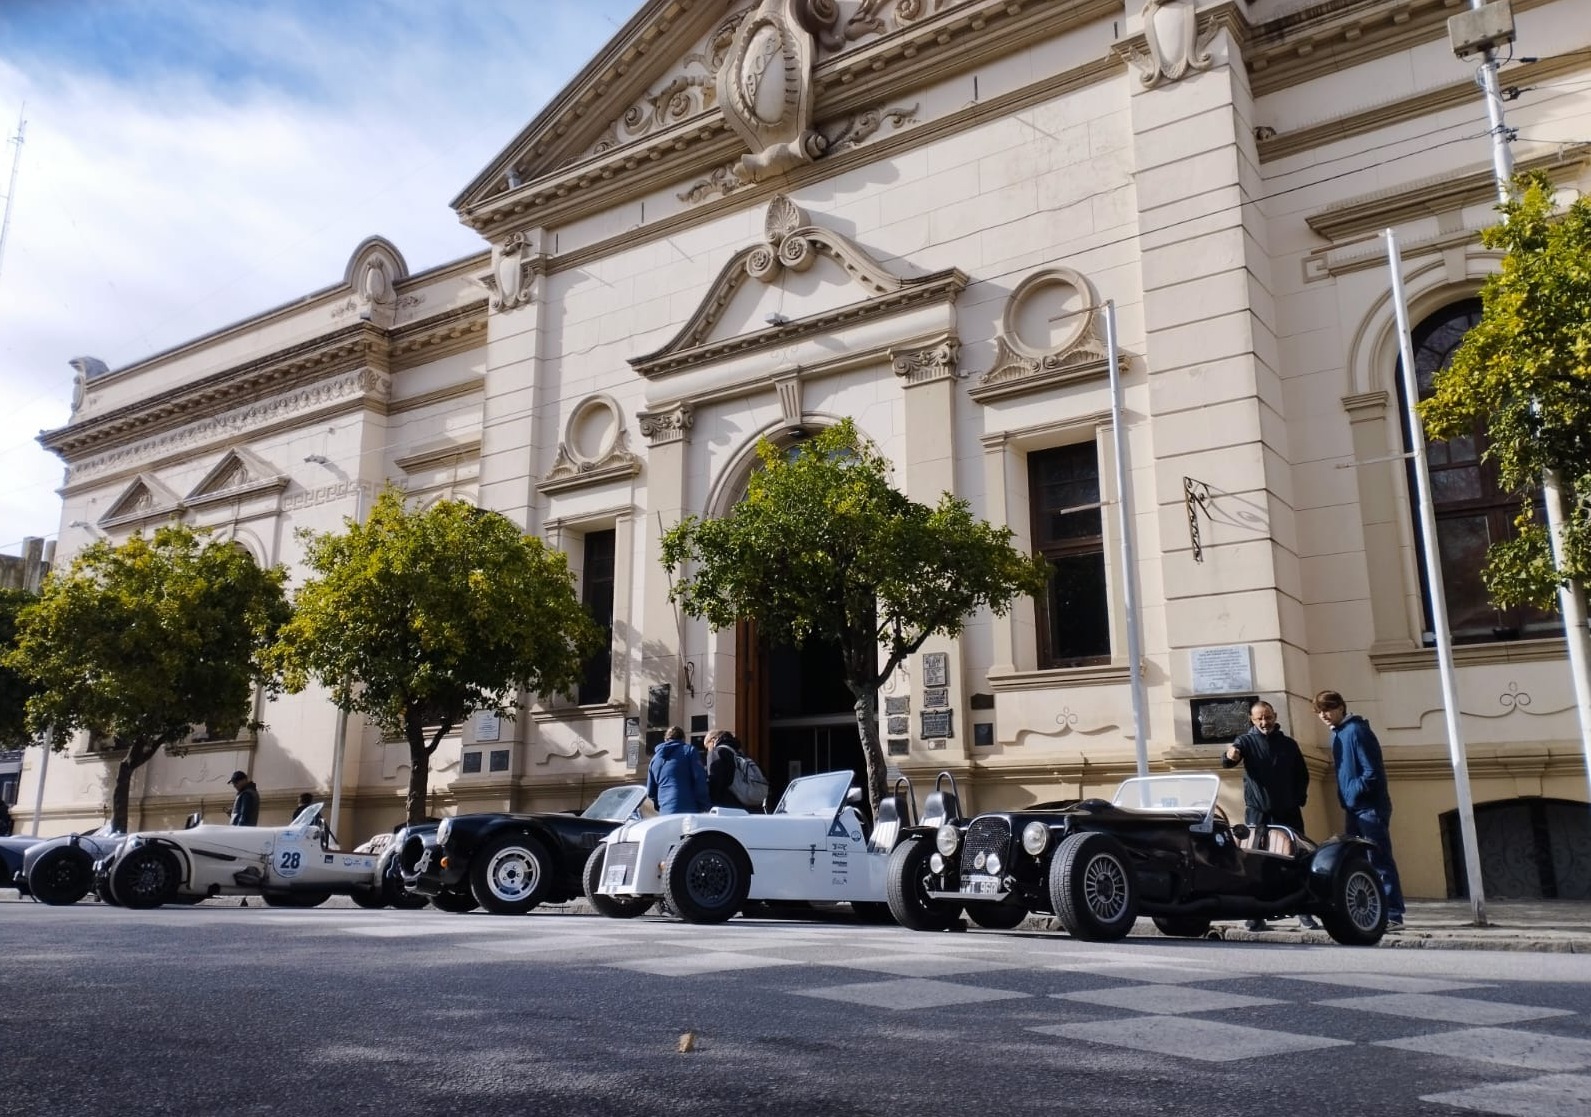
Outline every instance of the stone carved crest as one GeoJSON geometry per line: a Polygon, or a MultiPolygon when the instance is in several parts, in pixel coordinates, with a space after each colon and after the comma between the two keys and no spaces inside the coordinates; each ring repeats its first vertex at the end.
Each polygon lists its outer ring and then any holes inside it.
{"type": "Polygon", "coordinates": [[[1098,298],[1089,279],[1072,269],[1053,266],[1028,275],[1013,291],[1004,307],[993,366],[979,378],[971,393],[975,399],[985,400],[1089,376],[1101,371],[1109,353],[1098,332],[1098,298]]]}
{"type": "Polygon", "coordinates": [[[630,450],[621,408],[609,396],[597,395],[584,400],[570,415],[552,467],[538,487],[542,492],[552,492],[636,475],[641,469],[641,459],[630,450]]]}
{"type": "Polygon", "coordinates": [[[729,126],[751,150],[737,165],[737,174],[746,181],[760,182],[817,159],[825,149],[824,137],[810,126],[814,96],[812,73],[816,57],[815,35],[842,42],[833,29],[840,15],[836,0],[764,0],[740,25],[716,78],[717,98],[729,126]]]}
{"type": "Polygon", "coordinates": [[[1210,70],[1214,60],[1207,48],[1218,32],[1218,25],[1211,22],[1200,32],[1196,0],[1146,0],[1142,13],[1148,58],[1130,49],[1127,56],[1137,69],[1144,88],[1152,89],[1164,82],[1177,82],[1191,71],[1210,70]]]}
{"type": "Polygon", "coordinates": [[[495,311],[512,310],[530,301],[534,292],[535,273],[540,265],[540,258],[533,250],[532,240],[522,233],[515,233],[494,249],[492,271],[481,279],[490,291],[489,308],[495,311]]]}

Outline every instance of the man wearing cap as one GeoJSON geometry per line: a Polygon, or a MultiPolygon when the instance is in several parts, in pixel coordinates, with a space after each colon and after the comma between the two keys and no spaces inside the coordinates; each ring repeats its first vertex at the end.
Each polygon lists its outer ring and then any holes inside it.
{"type": "Polygon", "coordinates": [[[230,821],[233,826],[257,826],[260,802],[257,787],[245,771],[234,771],[229,781],[236,793],[231,812],[230,821]]]}

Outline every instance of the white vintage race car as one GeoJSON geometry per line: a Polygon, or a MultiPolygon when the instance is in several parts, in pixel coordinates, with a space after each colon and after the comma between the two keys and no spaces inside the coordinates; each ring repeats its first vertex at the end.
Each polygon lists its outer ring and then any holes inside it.
{"type": "Polygon", "coordinates": [[[338,850],[322,820],[323,803],[305,807],[287,827],[269,828],[197,823],[197,815],[184,830],[143,832],[130,835],[115,853],[95,863],[95,883],[103,900],[131,908],[151,908],[170,903],[191,903],[222,895],[260,895],[271,906],[313,907],[335,894],[373,893],[378,887],[378,855],[338,850]]]}
{"type": "Polygon", "coordinates": [[[747,901],[847,902],[870,917],[887,918],[886,890],[889,855],[900,834],[900,796],[888,796],[881,804],[879,822],[869,830],[857,808],[862,793],[851,789],[852,772],[840,771],[799,778],[790,784],[772,814],[763,815],[719,807],[708,813],[662,815],[626,823],[605,838],[587,875],[593,906],[600,912],[622,918],[641,913],[660,897],[683,919],[697,923],[720,923],[736,915],[747,901]]]}

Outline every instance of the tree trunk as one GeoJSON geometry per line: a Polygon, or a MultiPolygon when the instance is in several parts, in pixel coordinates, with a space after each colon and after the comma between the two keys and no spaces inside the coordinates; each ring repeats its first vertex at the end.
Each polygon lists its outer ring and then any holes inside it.
{"type": "Polygon", "coordinates": [[[129,832],[128,826],[130,809],[130,784],[133,772],[146,763],[158,750],[162,742],[140,740],[129,744],[126,753],[118,766],[112,802],[112,826],[120,832],[129,832]]]}
{"type": "Polygon", "coordinates": [[[426,746],[424,727],[418,724],[418,719],[408,718],[405,725],[406,736],[410,750],[411,766],[406,802],[407,823],[414,824],[420,822],[426,815],[430,753],[426,746]]]}
{"type": "Polygon", "coordinates": [[[878,805],[886,792],[886,775],[887,763],[878,734],[877,711],[877,687],[872,685],[851,687],[858,698],[854,706],[867,775],[867,787],[870,805],[875,818],[878,805]]]}

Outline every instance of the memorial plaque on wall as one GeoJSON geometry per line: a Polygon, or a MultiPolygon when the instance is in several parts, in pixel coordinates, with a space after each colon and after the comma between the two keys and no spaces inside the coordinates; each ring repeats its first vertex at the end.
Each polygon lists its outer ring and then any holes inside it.
{"type": "Polygon", "coordinates": [[[992,747],[994,743],[994,724],[986,722],[974,724],[974,745],[978,747],[992,747]]]}
{"type": "Polygon", "coordinates": [[[910,708],[910,696],[885,696],[885,712],[889,715],[900,715],[909,714],[910,708]]]}
{"type": "Polygon", "coordinates": [[[922,682],[925,687],[948,686],[948,653],[927,653],[922,656],[922,682]]]}
{"type": "Polygon", "coordinates": [[[909,738],[901,737],[892,737],[888,739],[887,746],[888,755],[895,756],[909,755],[910,749],[910,745],[909,738]]]}
{"type": "Polygon", "coordinates": [[[900,735],[909,734],[909,716],[892,716],[887,718],[887,724],[886,733],[893,735],[900,735]]]}
{"type": "Polygon", "coordinates": [[[500,740],[501,726],[501,720],[498,714],[492,710],[476,710],[473,715],[474,727],[474,739],[478,742],[495,742],[500,740]]]}
{"type": "Polygon", "coordinates": [[[1247,693],[1253,689],[1252,652],[1250,645],[1232,645],[1196,648],[1190,649],[1190,688],[1196,694],[1224,694],[1247,693]]]}
{"type": "Polygon", "coordinates": [[[489,770],[493,772],[503,772],[509,770],[510,756],[510,750],[504,749],[502,750],[491,750],[489,757],[489,770]]]}
{"type": "Polygon", "coordinates": [[[1258,697],[1250,695],[1240,697],[1191,700],[1190,705],[1193,741],[1197,744],[1227,744],[1233,741],[1250,727],[1249,711],[1258,697]]]}
{"type": "Polygon", "coordinates": [[[466,774],[479,774],[482,769],[482,753],[478,751],[465,751],[462,756],[461,773],[466,774]]]}
{"type": "Polygon", "coordinates": [[[923,707],[946,707],[950,705],[948,685],[943,687],[927,687],[923,693],[923,707]]]}
{"type": "Polygon", "coordinates": [[[953,710],[925,710],[920,712],[920,736],[925,739],[953,737],[953,710]]]}

